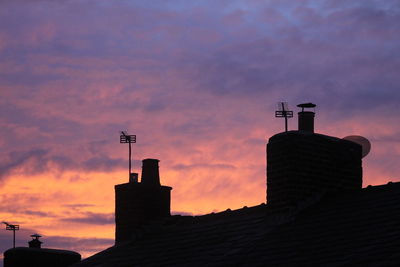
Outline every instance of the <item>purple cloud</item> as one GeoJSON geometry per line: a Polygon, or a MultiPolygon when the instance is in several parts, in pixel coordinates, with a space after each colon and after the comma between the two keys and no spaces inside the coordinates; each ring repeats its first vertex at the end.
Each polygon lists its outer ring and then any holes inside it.
{"type": "Polygon", "coordinates": [[[90,224],[102,225],[109,224],[114,224],[115,222],[114,214],[92,213],[94,212],[86,212],[76,217],[63,218],[62,221],[67,222],[79,223],[90,224]]]}
{"type": "Polygon", "coordinates": [[[54,167],[58,170],[75,170],[89,172],[109,172],[126,167],[125,161],[121,159],[114,159],[104,155],[91,157],[81,162],[71,158],[61,155],[51,155],[49,150],[39,149],[33,149],[29,151],[13,151],[8,154],[6,160],[0,164],[0,180],[10,175],[28,173],[31,175],[41,174],[47,171],[52,171],[54,167]]]}

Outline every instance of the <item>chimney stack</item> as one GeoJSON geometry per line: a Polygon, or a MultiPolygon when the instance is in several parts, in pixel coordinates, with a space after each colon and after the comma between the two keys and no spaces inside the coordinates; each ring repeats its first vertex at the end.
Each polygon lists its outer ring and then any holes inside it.
{"type": "Polygon", "coordinates": [[[138,228],[152,220],[170,216],[170,195],[172,188],[168,186],[162,186],[160,183],[158,159],[144,159],[142,162],[142,173],[141,182],[138,182],[137,177],[131,178],[129,183],[121,184],[115,186],[115,211],[116,233],[116,243],[130,240],[138,228]]]}
{"type": "Polygon", "coordinates": [[[314,112],[304,111],[304,108],[314,108],[316,104],[308,103],[297,105],[303,109],[299,114],[299,130],[286,132],[277,134],[271,137],[267,145],[267,201],[269,205],[281,207],[288,207],[297,205],[302,201],[317,194],[327,192],[334,192],[346,190],[360,189],[362,185],[362,163],[361,146],[353,142],[325,135],[314,133],[314,112]]]}

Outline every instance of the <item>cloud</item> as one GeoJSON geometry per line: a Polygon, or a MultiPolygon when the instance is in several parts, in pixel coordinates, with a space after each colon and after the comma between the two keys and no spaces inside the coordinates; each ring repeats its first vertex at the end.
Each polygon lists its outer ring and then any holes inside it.
{"type": "Polygon", "coordinates": [[[54,248],[72,250],[81,253],[83,258],[85,258],[99,251],[106,249],[114,244],[114,239],[100,238],[82,238],[72,237],[54,236],[50,236],[46,237],[44,236],[42,240],[46,242],[43,245],[48,248],[54,248]]]}
{"type": "Polygon", "coordinates": [[[217,169],[222,170],[220,169],[228,170],[232,170],[236,169],[235,166],[226,164],[189,164],[191,165],[183,164],[179,164],[172,166],[173,169],[180,170],[185,170],[204,169],[217,169]]]}
{"type": "Polygon", "coordinates": [[[83,208],[87,208],[90,207],[88,208],[95,206],[92,204],[79,203],[75,203],[73,204],[68,204],[64,205],[65,207],[70,208],[76,210],[83,208]]]}
{"type": "Polygon", "coordinates": [[[190,61],[198,66],[198,71],[193,73],[192,79],[197,82],[196,86],[198,91],[211,91],[219,97],[233,94],[242,97],[254,97],[264,96],[279,91],[290,99],[306,98],[328,105],[334,110],[342,110],[346,108],[347,113],[367,107],[374,110],[381,107],[394,108],[399,98],[395,88],[399,82],[396,72],[399,61],[395,46],[387,45],[387,39],[392,40],[391,44],[399,43],[395,38],[399,30],[398,19],[400,14],[389,10],[380,9],[375,6],[359,8],[345,6],[329,14],[313,17],[304,11],[317,13],[319,10],[309,8],[295,11],[292,15],[295,21],[282,21],[285,25],[277,24],[275,30],[280,36],[269,35],[268,30],[259,34],[257,39],[248,41],[237,41],[225,46],[215,48],[212,52],[199,61],[192,57],[190,61]]]}
{"type": "Polygon", "coordinates": [[[110,172],[115,170],[116,169],[121,169],[125,167],[126,167],[126,162],[120,159],[113,159],[106,156],[101,156],[103,157],[93,157],[83,162],[81,165],[85,171],[95,171],[110,172]]]}
{"type": "Polygon", "coordinates": [[[76,217],[63,218],[62,221],[67,222],[79,223],[88,224],[94,224],[98,225],[113,224],[115,223],[114,216],[114,214],[95,213],[91,212],[86,212],[76,217]]]}
{"type": "Polygon", "coordinates": [[[173,211],[172,210],[171,215],[175,215],[188,216],[193,216],[195,215],[191,212],[177,211],[173,211]]]}
{"type": "Polygon", "coordinates": [[[15,171],[21,168],[21,166],[24,166],[26,170],[26,173],[36,174],[44,171],[44,165],[46,165],[46,155],[48,151],[41,149],[32,149],[34,150],[19,152],[10,152],[8,156],[8,160],[0,164],[0,178],[3,178],[15,171]]]}
{"type": "Polygon", "coordinates": [[[111,158],[105,155],[101,156],[94,156],[82,161],[76,160],[63,155],[54,155],[50,150],[42,149],[34,149],[26,151],[15,151],[9,152],[5,161],[0,164],[0,180],[12,175],[28,173],[31,175],[36,175],[55,170],[60,171],[71,170],[89,172],[111,172],[123,168],[127,165],[124,160],[111,158]]]}

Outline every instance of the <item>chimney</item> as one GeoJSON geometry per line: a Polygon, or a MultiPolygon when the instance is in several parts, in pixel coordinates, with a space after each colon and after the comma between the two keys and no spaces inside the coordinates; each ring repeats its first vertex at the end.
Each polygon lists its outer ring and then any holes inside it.
{"type": "Polygon", "coordinates": [[[304,108],[313,108],[316,106],[311,103],[297,105],[303,109],[299,114],[299,130],[280,133],[273,136],[269,139],[267,146],[267,201],[269,205],[283,207],[294,206],[306,199],[320,193],[359,189],[362,185],[362,163],[361,146],[353,142],[325,135],[314,133],[314,112],[304,111],[304,108]]]}
{"type": "Polygon", "coordinates": [[[130,173],[129,176],[129,183],[138,183],[138,173],[130,173]]]}
{"type": "Polygon", "coordinates": [[[313,133],[314,131],[314,120],[315,112],[313,111],[307,111],[303,110],[306,108],[310,108],[315,109],[316,105],[312,103],[305,103],[297,105],[297,106],[303,109],[298,113],[298,130],[301,131],[309,132],[313,133]]]}
{"type": "Polygon", "coordinates": [[[137,182],[137,178],[131,179],[129,183],[121,184],[115,186],[115,211],[116,233],[116,243],[118,243],[131,240],[136,230],[150,221],[164,217],[170,216],[170,193],[172,188],[168,186],[162,186],[160,183],[158,159],[144,159],[142,162],[142,175],[141,182],[137,182]]]}
{"type": "Polygon", "coordinates": [[[143,162],[142,167],[142,177],[141,182],[143,185],[150,186],[160,186],[159,168],[158,164],[160,160],[154,159],[145,159],[141,162],[143,162]]]}
{"type": "Polygon", "coordinates": [[[32,240],[28,242],[29,246],[29,248],[41,248],[41,246],[42,242],[39,239],[41,236],[37,234],[33,234],[32,236],[31,234],[32,240]]]}

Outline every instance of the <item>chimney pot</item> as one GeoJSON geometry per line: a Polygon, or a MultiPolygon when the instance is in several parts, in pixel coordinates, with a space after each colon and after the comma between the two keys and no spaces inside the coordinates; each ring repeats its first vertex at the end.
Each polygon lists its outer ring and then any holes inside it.
{"type": "Polygon", "coordinates": [[[314,133],[314,119],[315,113],[313,112],[307,111],[303,111],[298,113],[298,130],[307,132],[314,133]]]}
{"type": "Polygon", "coordinates": [[[130,173],[129,182],[130,183],[138,183],[138,173],[130,173]]]}
{"type": "Polygon", "coordinates": [[[313,110],[316,106],[316,105],[312,103],[305,103],[297,105],[297,106],[301,108],[303,108],[302,109],[298,114],[298,130],[301,131],[307,132],[314,133],[314,122],[315,112],[313,111],[306,111],[303,109],[308,108],[313,108],[313,110]]]}
{"type": "Polygon", "coordinates": [[[143,185],[152,186],[160,186],[159,167],[158,162],[159,164],[159,159],[144,159],[142,162],[142,175],[141,182],[143,185]]]}

